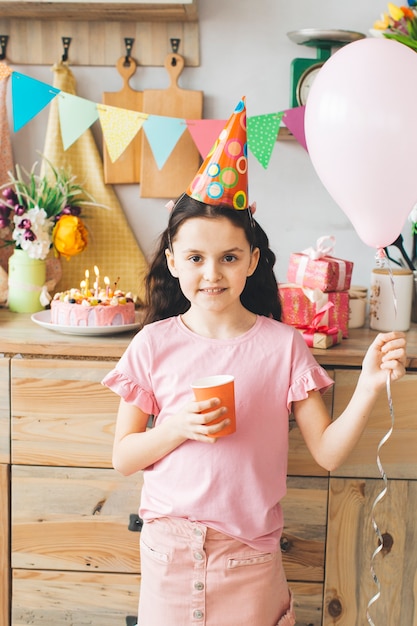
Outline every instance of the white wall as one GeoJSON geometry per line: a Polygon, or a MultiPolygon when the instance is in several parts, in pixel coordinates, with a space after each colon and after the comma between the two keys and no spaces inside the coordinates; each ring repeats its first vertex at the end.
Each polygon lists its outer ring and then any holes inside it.
{"type": "MultiPolygon", "coordinates": [[[[185,68],[179,80],[181,88],[204,90],[204,117],[226,119],[241,96],[247,95],[248,116],[270,113],[289,108],[290,62],[295,57],[315,57],[315,50],[292,43],[286,35],[288,31],[304,28],[346,29],[366,33],[387,6],[385,0],[351,0],[344,2],[327,0],[199,0],[201,65],[197,68],[185,68]]],[[[291,252],[301,250],[315,243],[318,237],[332,233],[336,238],[335,255],[354,261],[353,283],[368,285],[375,252],[361,241],[348,220],[321,184],[304,149],[296,142],[277,142],[267,171],[250,154],[249,185],[250,201],[257,201],[257,218],[269,235],[271,246],[277,255],[277,277],[285,281],[288,258],[291,252]]],[[[140,198],[138,185],[117,185],[115,189],[134,232],[145,254],[150,256],[156,239],[165,226],[167,218],[166,200],[140,198]]],[[[120,77],[115,67],[95,67],[73,66],[72,70],[77,81],[77,95],[100,103],[103,91],[118,91],[122,86],[120,77]]],[[[15,161],[28,168],[39,158],[37,151],[43,150],[48,107],[12,137],[15,161]]],[[[137,90],[169,87],[165,68],[138,67],[130,85],[137,90]]],[[[52,85],[53,77],[51,67],[26,65],[12,68],[52,85]]],[[[101,147],[101,131],[97,121],[92,129],[101,147]]]]}

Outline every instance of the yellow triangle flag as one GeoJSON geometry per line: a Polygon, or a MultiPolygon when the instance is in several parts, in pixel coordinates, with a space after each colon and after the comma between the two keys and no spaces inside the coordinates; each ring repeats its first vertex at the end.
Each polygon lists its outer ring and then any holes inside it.
{"type": "Polygon", "coordinates": [[[97,104],[97,108],[105,142],[108,150],[109,156],[112,162],[115,162],[121,155],[139,131],[150,115],[140,112],[101,104],[97,104]]]}

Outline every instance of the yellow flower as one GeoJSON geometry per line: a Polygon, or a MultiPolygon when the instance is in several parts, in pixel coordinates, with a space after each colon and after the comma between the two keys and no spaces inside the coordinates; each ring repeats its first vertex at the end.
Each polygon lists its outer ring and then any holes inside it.
{"type": "Polygon", "coordinates": [[[383,30],[381,31],[387,30],[390,25],[390,19],[388,15],[386,14],[382,14],[380,20],[378,20],[374,23],[373,28],[377,30],[383,30]]]}
{"type": "Polygon", "coordinates": [[[54,247],[57,256],[61,255],[68,260],[81,252],[86,248],[88,241],[88,233],[82,221],[79,217],[72,215],[62,215],[55,226],[52,235],[54,247]]]}
{"type": "Polygon", "coordinates": [[[388,3],[388,9],[391,16],[395,21],[399,21],[403,16],[404,18],[404,13],[401,8],[392,3],[388,3]]]}

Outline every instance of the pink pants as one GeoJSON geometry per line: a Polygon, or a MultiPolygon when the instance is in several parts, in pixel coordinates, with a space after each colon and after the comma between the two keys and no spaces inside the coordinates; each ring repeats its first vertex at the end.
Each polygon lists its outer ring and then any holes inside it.
{"type": "Polygon", "coordinates": [[[138,620],[138,626],[254,626],[294,626],[295,620],[291,599],[282,565],[280,552],[270,553],[261,553],[238,541],[201,524],[172,518],[162,518],[144,524],[141,535],[141,554],[142,576],[138,620]]]}

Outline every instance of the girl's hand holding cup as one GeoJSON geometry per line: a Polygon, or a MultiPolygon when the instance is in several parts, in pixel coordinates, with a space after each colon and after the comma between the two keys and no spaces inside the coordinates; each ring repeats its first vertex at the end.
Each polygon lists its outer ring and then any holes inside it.
{"type": "MultiPolygon", "coordinates": [[[[223,424],[221,427],[210,431],[209,436],[214,437],[221,437],[232,434],[236,431],[236,421],[234,395],[234,377],[229,375],[215,375],[198,379],[191,384],[197,401],[202,401],[218,398],[222,407],[226,407],[227,411],[226,417],[229,421],[228,425],[223,424]]],[[[199,410],[208,417],[210,417],[209,423],[216,425],[222,424],[224,421],[223,413],[218,417],[208,416],[207,410],[202,407],[199,410]]]]}

